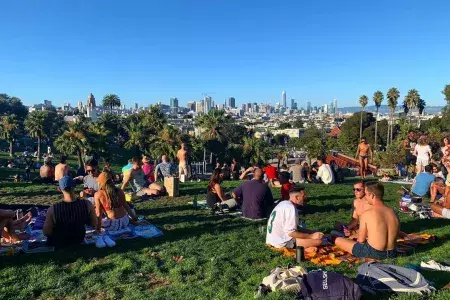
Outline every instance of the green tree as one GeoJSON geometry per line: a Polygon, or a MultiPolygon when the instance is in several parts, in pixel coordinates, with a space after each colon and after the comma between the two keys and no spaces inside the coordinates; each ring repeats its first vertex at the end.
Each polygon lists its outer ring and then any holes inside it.
{"type": "Polygon", "coordinates": [[[442,94],[444,95],[444,99],[447,101],[447,105],[450,106],[450,84],[448,84],[444,87],[444,91],[443,89],[442,94]]]}
{"type": "Polygon", "coordinates": [[[419,92],[415,89],[410,89],[405,97],[404,103],[408,109],[410,115],[409,120],[409,122],[411,122],[412,112],[413,109],[417,107],[418,101],[419,103],[420,97],[419,92]]]}
{"type": "Polygon", "coordinates": [[[372,113],[362,112],[362,117],[360,115],[361,113],[354,113],[351,117],[346,119],[344,123],[341,126],[341,133],[338,138],[338,145],[340,146],[341,150],[348,154],[348,155],[353,156],[360,139],[357,129],[361,123],[363,131],[370,126],[375,123],[375,119],[372,113]],[[360,121],[362,118],[362,122],[360,121]]]}
{"type": "Polygon", "coordinates": [[[374,150],[377,151],[378,149],[377,137],[378,133],[378,116],[379,108],[384,99],[384,96],[382,92],[380,91],[376,91],[373,96],[373,100],[376,107],[376,114],[375,131],[375,135],[374,150]]]}
{"type": "Polygon", "coordinates": [[[175,127],[170,125],[166,125],[160,132],[155,140],[147,151],[154,157],[161,157],[162,155],[166,155],[172,158],[176,157],[177,152],[182,142],[182,135],[179,129],[175,127]]]}
{"type": "Polygon", "coordinates": [[[83,165],[82,154],[82,150],[85,149],[87,140],[86,139],[86,135],[84,130],[80,127],[75,124],[77,123],[71,123],[66,131],[61,134],[54,142],[56,149],[60,152],[66,155],[70,155],[76,152],[78,161],[79,168],[83,165]]]}
{"type": "Polygon", "coordinates": [[[285,129],[292,128],[291,124],[287,122],[282,122],[281,124],[280,122],[279,129],[283,130],[281,129],[285,129]]]}
{"type": "Polygon", "coordinates": [[[243,137],[243,156],[251,165],[258,164],[263,164],[269,159],[270,155],[270,148],[268,144],[263,139],[259,139],[252,137],[243,137]]]}
{"type": "Polygon", "coordinates": [[[129,122],[125,127],[126,132],[128,136],[128,140],[124,143],[125,148],[130,149],[135,149],[135,154],[140,155],[146,148],[147,143],[146,140],[150,136],[146,136],[144,130],[140,124],[139,123],[129,122]]]}
{"type": "Polygon", "coordinates": [[[106,94],[103,98],[102,102],[104,107],[109,107],[112,114],[113,107],[120,107],[121,105],[121,101],[118,95],[114,94],[106,94]]]}
{"type": "Polygon", "coordinates": [[[40,153],[41,139],[47,136],[49,126],[48,113],[47,111],[34,111],[28,115],[24,122],[25,129],[31,137],[37,138],[37,160],[41,159],[40,158],[40,153]]]}
{"type": "Polygon", "coordinates": [[[421,117],[423,112],[424,112],[426,105],[426,101],[420,98],[418,101],[417,106],[417,107],[419,114],[418,119],[419,117],[418,127],[420,127],[421,121],[421,117]]]}
{"type": "Polygon", "coordinates": [[[205,114],[199,116],[196,120],[196,125],[203,130],[202,135],[206,140],[210,140],[215,139],[221,142],[225,140],[224,126],[230,119],[226,116],[224,110],[212,110],[205,114]]]}
{"type": "Polygon", "coordinates": [[[299,117],[294,121],[293,126],[293,128],[304,128],[304,123],[301,117],[299,117]]]}
{"type": "Polygon", "coordinates": [[[10,157],[13,157],[13,149],[14,141],[18,134],[19,130],[19,122],[16,116],[17,115],[6,115],[8,116],[4,116],[0,117],[0,133],[3,139],[4,138],[9,144],[9,153],[10,157]]]}
{"type": "Polygon", "coordinates": [[[363,123],[362,119],[364,110],[368,103],[368,97],[365,95],[361,95],[359,99],[359,102],[361,106],[360,118],[361,116],[360,123],[360,139],[362,136],[363,127],[363,123]]]}
{"type": "Polygon", "coordinates": [[[400,96],[399,90],[394,87],[390,89],[389,90],[387,94],[387,99],[389,108],[390,116],[390,124],[388,132],[388,144],[392,143],[393,135],[393,119],[395,110],[398,104],[398,100],[400,96]]]}

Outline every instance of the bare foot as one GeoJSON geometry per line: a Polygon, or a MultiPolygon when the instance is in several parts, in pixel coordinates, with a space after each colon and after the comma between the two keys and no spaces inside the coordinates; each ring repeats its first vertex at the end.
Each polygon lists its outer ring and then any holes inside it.
{"type": "Polygon", "coordinates": [[[29,212],[20,219],[13,221],[13,228],[16,229],[22,230],[31,222],[32,216],[31,212],[29,212]]]}

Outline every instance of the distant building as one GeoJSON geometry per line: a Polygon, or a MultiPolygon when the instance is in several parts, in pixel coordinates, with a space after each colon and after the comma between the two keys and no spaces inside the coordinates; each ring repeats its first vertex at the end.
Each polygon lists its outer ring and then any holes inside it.
{"type": "Polygon", "coordinates": [[[334,99],[333,102],[333,112],[335,115],[338,111],[338,106],[337,99],[334,99]]]}
{"type": "Polygon", "coordinates": [[[135,103],[135,110],[138,110],[139,106],[138,107],[138,103],[135,103]]]}
{"type": "Polygon", "coordinates": [[[179,107],[178,100],[175,96],[174,98],[170,98],[170,107],[173,108],[177,108],[179,107]]]}
{"type": "Polygon", "coordinates": [[[197,102],[196,103],[196,107],[195,111],[198,113],[204,113],[204,100],[202,100],[197,102]]]}
{"type": "Polygon", "coordinates": [[[282,106],[286,108],[287,107],[286,96],[286,91],[282,91],[282,106]]]}
{"type": "Polygon", "coordinates": [[[272,131],[272,133],[273,135],[284,134],[288,135],[291,138],[299,138],[300,136],[301,130],[297,128],[289,128],[285,129],[277,129],[272,131]]]}
{"type": "Polygon", "coordinates": [[[96,103],[94,95],[91,93],[90,93],[87,100],[87,106],[90,107],[96,107],[96,103]]]}
{"type": "Polygon", "coordinates": [[[336,138],[338,137],[341,132],[341,129],[337,126],[336,126],[333,128],[332,129],[329,134],[330,134],[331,137],[336,138]]]}
{"type": "Polygon", "coordinates": [[[234,97],[230,97],[229,99],[228,97],[228,107],[231,108],[236,108],[235,99],[234,97]]]}
{"type": "Polygon", "coordinates": [[[44,100],[44,106],[47,107],[51,107],[52,105],[52,101],[48,100],[44,100]]]}
{"type": "Polygon", "coordinates": [[[196,111],[196,102],[194,101],[190,102],[188,102],[187,105],[188,110],[192,111],[196,111]]]}
{"type": "Polygon", "coordinates": [[[306,110],[307,114],[310,114],[312,110],[311,106],[311,102],[307,102],[307,105],[306,110]]]}
{"type": "Polygon", "coordinates": [[[328,104],[324,104],[323,107],[323,113],[327,114],[328,112],[328,104]]]}
{"type": "Polygon", "coordinates": [[[204,97],[203,112],[206,114],[211,110],[212,106],[212,98],[210,96],[206,96],[204,97]]]}

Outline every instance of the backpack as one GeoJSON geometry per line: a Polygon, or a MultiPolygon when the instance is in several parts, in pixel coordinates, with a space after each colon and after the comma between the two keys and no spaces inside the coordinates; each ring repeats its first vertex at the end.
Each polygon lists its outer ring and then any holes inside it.
{"type": "Polygon", "coordinates": [[[300,288],[300,282],[302,277],[307,273],[305,269],[299,266],[292,267],[291,265],[288,265],[287,268],[278,267],[271,271],[270,275],[267,276],[263,279],[262,284],[270,289],[270,291],[277,291],[277,290],[298,292],[300,288]]]}
{"type": "Polygon", "coordinates": [[[362,296],[361,290],[354,282],[344,275],[338,273],[320,270],[312,271],[305,276],[303,278],[301,282],[301,291],[297,294],[296,299],[313,300],[320,300],[324,299],[335,300],[359,300],[362,296]]]}
{"type": "Polygon", "coordinates": [[[412,269],[405,268],[387,264],[375,262],[363,263],[358,268],[358,275],[356,281],[363,290],[373,294],[377,292],[413,293],[421,295],[430,293],[435,290],[420,273],[412,269]]]}

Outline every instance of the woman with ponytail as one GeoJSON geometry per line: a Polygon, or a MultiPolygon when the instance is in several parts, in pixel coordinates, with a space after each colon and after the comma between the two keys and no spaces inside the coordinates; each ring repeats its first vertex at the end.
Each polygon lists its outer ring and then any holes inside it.
{"type": "Polygon", "coordinates": [[[130,221],[135,222],[138,220],[133,210],[131,210],[125,199],[125,195],[123,191],[115,186],[111,174],[108,172],[102,172],[97,179],[99,190],[96,192],[94,197],[96,214],[98,219],[97,228],[100,232],[102,226],[106,230],[112,231],[119,230],[128,226],[130,221]],[[104,214],[107,218],[102,219],[104,214]]]}

